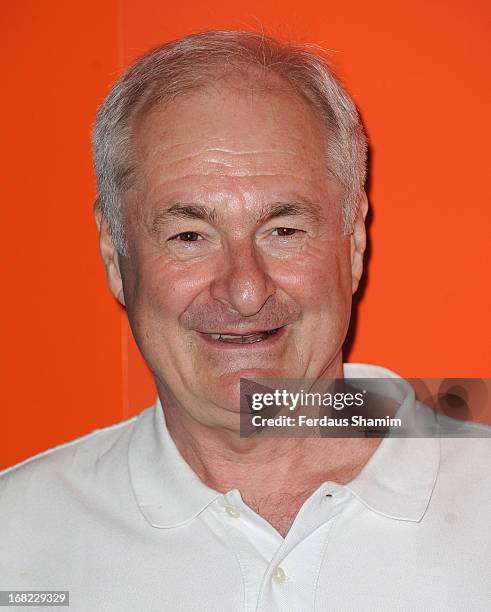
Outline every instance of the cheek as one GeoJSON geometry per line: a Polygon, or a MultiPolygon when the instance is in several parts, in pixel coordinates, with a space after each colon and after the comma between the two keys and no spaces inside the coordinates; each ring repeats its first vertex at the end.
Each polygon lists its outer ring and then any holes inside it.
{"type": "Polygon", "coordinates": [[[349,243],[344,241],[335,248],[331,248],[326,251],[312,253],[308,256],[300,258],[295,262],[288,262],[277,267],[275,275],[278,285],[307,310],[311,308],[321,309],[325,306],[332,308],[336,303],[341,307],[350,302],[351,290],[351,275],[349,243]]]}
{"type": "Polygon", "coordinates": [[[136,262],[133,266],[131,276],[125,284],[125,297],[127,287],[130,294],[127,303],[128,315],[133,325],[141,332],[150,329],[167,327],[170,331],[181,315],[209,283],[213,275],[210,267],[197,264],[193,265],[184,265],[169,261],[162,257],[155,257],[136,262]]]}

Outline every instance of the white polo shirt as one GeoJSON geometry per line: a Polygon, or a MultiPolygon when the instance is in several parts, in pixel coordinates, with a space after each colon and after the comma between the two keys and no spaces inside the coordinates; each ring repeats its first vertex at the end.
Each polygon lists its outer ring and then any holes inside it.
{"type": "MultiPolygon", "coordinates": [[[[203,484],[179,454],[165,426],[162,408],[159,402],[138,416],[48,451],[0,474],[0,590],[70,590],[70,609],[77,611],[166,611],[198,612],[413,610],[482,611],[491,609],[491,438],[385,438],[359,475],[346,486],[327,481],[305,502],[285,538],[243,502],[238,489],[221,494],[203,484]]],[[[416,409],[411,387],[383,368],[353,364],[345,366],[346,377],[392,377],[405,408],[416,409]]]]}

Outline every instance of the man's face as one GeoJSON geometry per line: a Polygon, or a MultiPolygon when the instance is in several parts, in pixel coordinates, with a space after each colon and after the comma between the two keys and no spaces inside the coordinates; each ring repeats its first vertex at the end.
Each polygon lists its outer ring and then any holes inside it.
{"type": "Polygon", "coordinates": [[[134,188],[125,195],[124,208],[128,255],[120,258],[125,303],[137,344],[155,376],[161,397],[178,404],[205,424],[231,424],[238,409],[239,379],[275,377],[293,378],[341,375],[341,348],[348,325],[351,301],[350,237],[342,234],[341,190],[326,171],[326,139],[323,124],[305,101],[277,84],[275,89],[229,81],[179,97],[164,108],[157,108],[140,119],[135,136],[138,178],[134,188]]]}

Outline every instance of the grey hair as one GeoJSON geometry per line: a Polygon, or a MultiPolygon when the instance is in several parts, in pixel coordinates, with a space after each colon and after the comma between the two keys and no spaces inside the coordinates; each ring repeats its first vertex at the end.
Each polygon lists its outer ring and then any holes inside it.
{"type": "Polygon", "coordinates": [[[98,194],[97,204],[107,222],[116,250],[125,254],[126,244],[122,217],[121,196],[133,183],[135,172],[135,164],[132,158],[132,130],[136,118],[160,102],[165,102],[217,79],[225,70],[240,70],[241,66],[258,67],[263,71],[278,75],[312,104],[326,124],[329,141],[327,167],[343,187],[343,231],[350,232],[356,217],[366,175],[367,139],[355,104],[328,65],[318,54],[319,47],[280,42],[262,33],[235,31],[206,31],[163,44],[137,60],[115,83],[98,110],[93,131],[93,152],[98,194]]]}

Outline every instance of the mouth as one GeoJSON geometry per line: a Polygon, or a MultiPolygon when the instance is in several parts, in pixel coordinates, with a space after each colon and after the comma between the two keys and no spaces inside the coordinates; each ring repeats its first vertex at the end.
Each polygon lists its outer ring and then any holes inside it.
{"type": "Polygon", "coordinates": [[[282,328],[278,328],[241,335],[220,333],[204,333],[203,335],[213,340],[231,344],[251,344],[264,341],[277,334],[282,328]]]}

